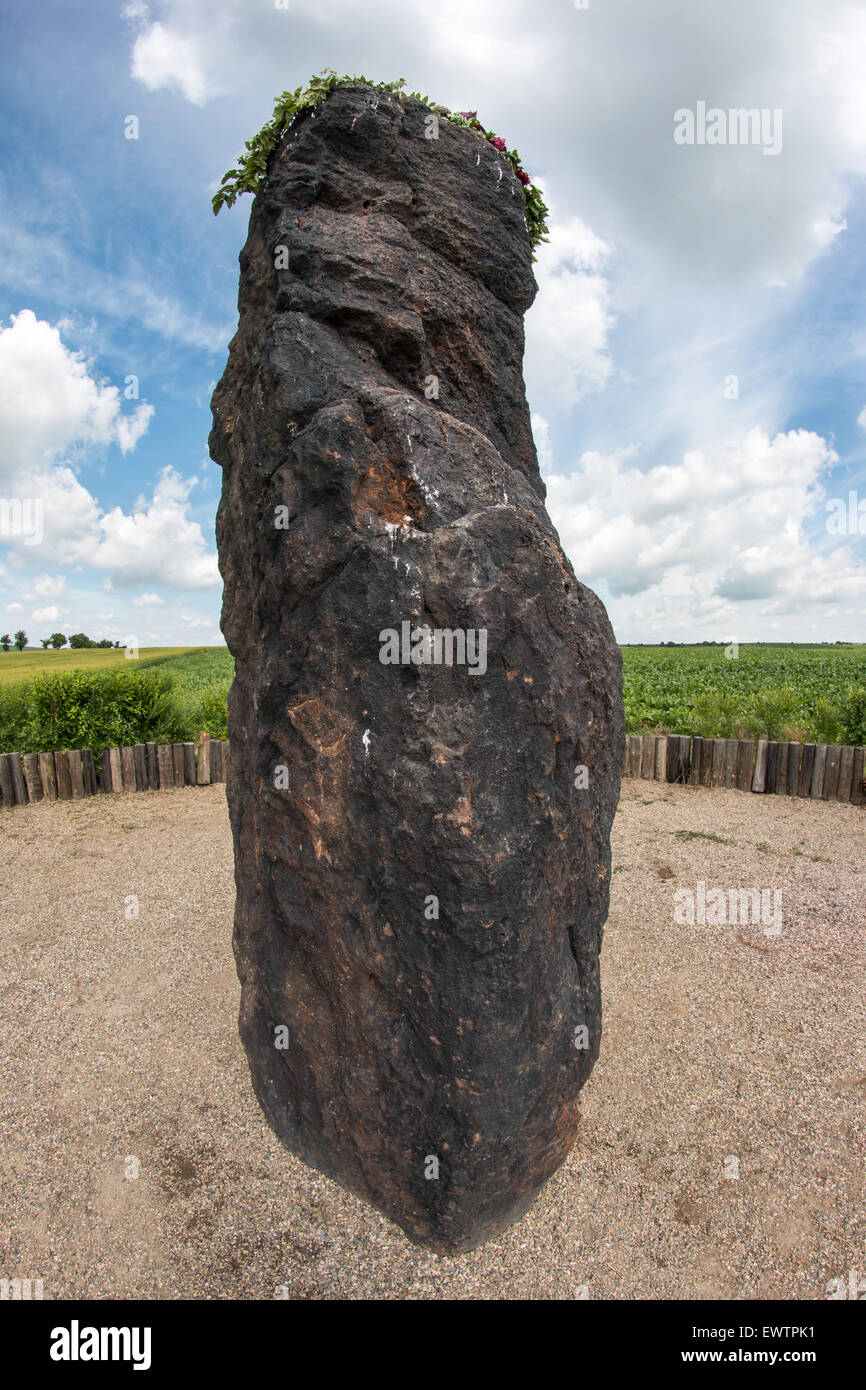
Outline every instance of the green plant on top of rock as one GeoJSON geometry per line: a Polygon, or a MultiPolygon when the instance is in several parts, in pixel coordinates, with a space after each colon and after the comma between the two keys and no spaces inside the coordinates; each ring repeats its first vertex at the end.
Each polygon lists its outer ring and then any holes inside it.
{"type": "MultiPolygon", "coordinates": [[[[280,141],[298,115],[314,108],[337,87],[362,83],[381,91],[396,94],[401,101],[405,99],[405,80],[375,83],[363,76],[338,76],[333,69],[324,69],[321,74],[312,78],[306,87],[284,92],[276,99],[273,116],[252,139],[245,142],[245,152],[239,159],[237,165],[225,174],[212,201],[214,216],[225,206],[231,207],[241,193],[257,193],[267,177],[270,160],[280,141]]],[[[454,113],[417,92],[411,92],[408,96],[427,105],[432,112],[458,126],[477,131],[508,159],[524,190],[526,222],[533,254],[539,242],[548,240],[547,207],[540,192],[523,168],[517,151],[507,149],[504,139],[494,132],[483,127],[474,111],[454,113]]]]}

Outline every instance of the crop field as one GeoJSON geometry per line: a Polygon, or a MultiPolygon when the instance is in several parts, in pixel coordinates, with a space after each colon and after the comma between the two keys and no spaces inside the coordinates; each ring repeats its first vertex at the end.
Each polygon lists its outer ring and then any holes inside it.
{"type": "MultiPolygon", "coordinates": [[[[793,646],[741,645],[736,652],[719,644],[686,647],[629,646],[623,648],[626,725],[629,733],[674,733],[718,737],[769,737],[832,744],[866,745],[866,646],[793,646]]],[[[226,699],[235,664],[226,647],[192,648],[142,648],[138,661],[127,660],[121,648],[0,653],[0,751],[30,751],[51,727],[63,746],[92,746],[102,725],[93,708],[120,700],[122,689],[104,683],[124,673],[159,679],[162,694],[149,717],[157,738],[166,741],[195,738],[203,728],[216,738],[226,738],[226,699]],[[89,702],[91,712],[87,719],[56,718],[59,709],[89,702]],[[34,700],[46,677],[57,677],[40,696],[43,713],[50,706],[49,724],[34,717],[34,700]],[[85,675],[99,684],[86,696],[80,680],[85,675]]],[[[121,742],[141,738],[129,731],[121,742]]],[[[148,700],[158,698],[152,686],[148,700]]]]}
{"type": "Polygon", "coordinates": [[[169,742],[195,740],[204,730],[214,738],[227,738],[227,694],[233,675],[233,659],[226,648],[141,648],[138,659],[127,658],[123,649],[68,649],[0,654],[0,752],[31,752],[75,748],[100,749],[150,740],[169,742]]]}
{"type": "Polygon", "coordinates": [[[625,709],[628,731],[691,734],[707,737],[766,737],[825,743],[866,743],[866,646],[796,646],[742,645],[737,649],[709,645],[686,647],[623,647],[625,709]]]}
{"type": "MultiPolygon", "coordinates": [[[[123,648],[93,648],[49,650],[27,648],[23,652],[11,651],[6,653],[0,652],[0,684],[24,681],[40,675],[60,673],[73,670],[93,670],[110,667],[129,667],[134,663],[127,659],[123,648]]],[[[139,662],[147,662],[154,659],[176,658],[199,649],[192,648],[140,648],[139,662]]],[[[224,649],[215,648],[216,653],[224,649]]]]}
{"type": "Polygon", "coordinates": [[[226,647],[195,648],[141,649],[140,665],[150,667],[156,667],[175,678],[177,688],[190,695],[200,694],[202,690],[221,684],[229,685],[234,678],[234,660],[226,647]]]}

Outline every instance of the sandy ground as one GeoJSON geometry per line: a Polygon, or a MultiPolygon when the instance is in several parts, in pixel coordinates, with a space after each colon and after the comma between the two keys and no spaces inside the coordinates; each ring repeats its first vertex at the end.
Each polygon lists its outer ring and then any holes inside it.
{"type": "Polygon", "coordinates": [[[855,807],[627,781],[615,821],[613,895],[604,948],[605,1030],[601,1058],[583,1095],[582,1138],[525,1218],[496,1241],[468,1255],[444,1259],[416,1249],[381,1216],[286,1153],[268,1130],[254,1099],[235,1026],[238,990],[230,944],[233,897],[231,846],[223,786],[123,796],[0,811],[0,1002],[4,1063],[0,1094],[0,1277],[42,1278],[45,1297],[273,1298],[279,1288],[291,1298],[825,1298],[828,1280],[866,1271],[866,971],[865,812],[855,807]],[[761,926],[676,924],[673,893],[701,880],[709,887],[781,890],[783,930],[776,936],[761,926]]]}

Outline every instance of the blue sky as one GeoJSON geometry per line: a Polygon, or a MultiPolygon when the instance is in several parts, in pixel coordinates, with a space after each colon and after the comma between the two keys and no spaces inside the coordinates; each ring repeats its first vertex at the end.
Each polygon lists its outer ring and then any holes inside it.
{"type": "Polygon", "coordinates": [[[695,6],[690,0],[588,0],[440,2],[265,0],[31,6],[11,0],[1,19],[0,493],[10,518],[0,539],[0,630],[26,629],[32,643],[58,629],[150,644],[219,643],[220,588],[213,535],[220,471],[208,460],[209,400],[236,323],[237,254],[245,238],[250,199],[213,219],[209,197],[247,139],[270,115],[274,96],[327,66],[381,80],[400,76],[448,106],[473,109],[517,148],[551,204],[551,239],[538,259],[539,297],[527,316],[526,379],[551,512],[578,575],[603,597],[620,640],[866,640],[866,184],[866,8],[836,0],[739,0],[695,6]],[[780,150],[765,155],[762,141],[677,145],[674,112],[708,107],[779,112],[780,150]],[[828,530],[829,506],[854,494],[864,511],[841,535],[828,530]],[[42,535],[16,533],[12,502],[40,499],[42,535]],[[125,138],[133,115],[139,138],[125,138]]]}

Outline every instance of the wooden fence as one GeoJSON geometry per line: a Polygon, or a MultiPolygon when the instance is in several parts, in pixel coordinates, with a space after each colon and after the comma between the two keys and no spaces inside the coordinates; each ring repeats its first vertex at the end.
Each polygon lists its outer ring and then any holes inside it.
{"type": "Polygon", "coordinates": [[[228,761],[228,740],[210,740],[205,735],[195,744],[191,742],[168,744],[147,743],[105,750],[97,762],[91,750],[71,750],[60,752],[0,755],[0,797],[4,806],[22,805],[43,800],[70,800],[103,793],[155,790],[225,781],[228,761]]]}
{"type": "Polygon", "coordinates": [[[622,776],[708,787],[724,787],[764,794],[787,795],[862,805],[866,804],[864,773],[865,749],[861,747],[761,740],[714,739],[686,736],[627,735],[622,776]]]}
{"type": "MultiPolygon", "coordinates": [[[[819,799],[862,805],[866,804],[864,781],[866,749],[859,747],[759,740],[714,739],[686,736],[628,735],[622,771],[624,777],[819,799]]],[[[5,807],[41,801],[77,799],[100,793],[153,790],[226,781],[229,741],[202,738],[197,743],[162,744],[150,743],[105,750],[98,762],[90,750],[0,755],[0,799],[5,807]]]]}

